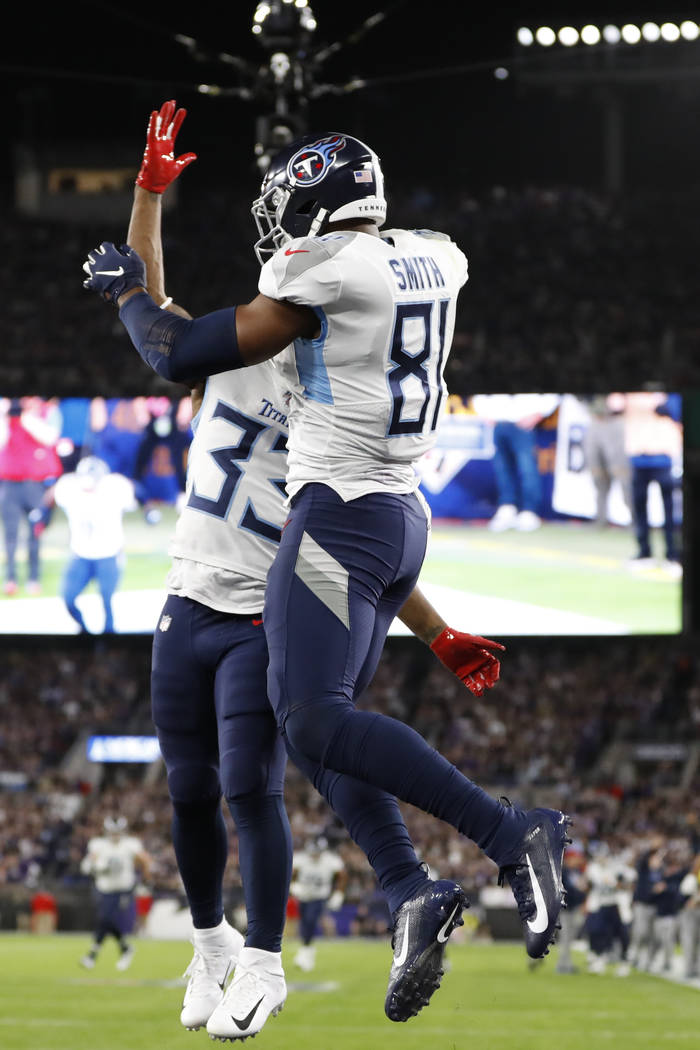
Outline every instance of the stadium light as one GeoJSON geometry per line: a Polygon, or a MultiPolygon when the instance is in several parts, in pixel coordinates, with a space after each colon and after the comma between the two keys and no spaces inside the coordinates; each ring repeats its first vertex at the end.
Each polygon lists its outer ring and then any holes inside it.
{"type": "Polygon", "coordinates": [[[700,28],[696,22],[688,20],[681,22],[680,29],[680,33],[683,38],[690,41],[695,40],[700,36],[700,28]]]}
{"type": "MultiPolygon", "coordinates": [[[[674,42],[680,39],[694,41],[700,38],[700,24],[692,20],[686,20],[679,24],[672,22],[659,23],[652,21],[647,21],[640,25],[633,23],[626,23],[620,27],[614,24],[606,24],[602,29],[597,25],[589,23],[580,28],[570,25],[564,25],[557,29],[550,26],[541,26],[534,30],[524,26],[519,27],[516,32],[517,42],[524,47],[529,47],[536,43],[544,47],[550,47],[558,42],[563,47],[570,48],[580,43],[590,46],[597,45],[601,40],[610,45],[618,45],[621,41],[629,45],[636,45],[643,40],[649,44],[662,40],[666,42],[674,42]]],[[[261,0],[261,8],[273,0],[261,0]]],[[[309,0],[295,0],[296,3],[305,2],[309,0]]]]}
{"type": "Polygon", "coordinates": [[[556,40],[556,35],[551,27],[545,26],[541,26],[536,31],[535,36],[538,43],[542,46],[548,47],[554,44],[556,40]]]}
{"type": "Polygon", "coordinates": [[[499,80],[506,80],[509,76],[509,71],[505,67],[499,66],[494,69],[494,77],[499,80]]]}
{"type": "Polygon", "coordinates": [[[567,47],[571,47],[578,43],[579,37],[579,33],[577,29],[571,26],[563,26],[558,33],[558,37],[561,44],[567,47]]]}
{"type": "Polygon", "coordinates": [[[622,37],[625,42],[632,45],[638,43],[640,40],[642,35],[638,25],[628,23],[623,26],[621,32],[622,37]]]}
{"type": "Polygon", "coordinates": [[[599,43],[601,37],[601,33],[598,27],[589,23],[583,27],[580,34],[580,37],[583,43],[590,46],[599,43]]]}

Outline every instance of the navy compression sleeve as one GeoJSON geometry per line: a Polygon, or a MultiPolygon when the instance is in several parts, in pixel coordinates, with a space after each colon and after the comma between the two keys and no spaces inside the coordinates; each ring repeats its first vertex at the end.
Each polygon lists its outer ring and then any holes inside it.
{"type": "Polygon", "coordinates": [[[167,380],[181,382],[200,380],[212,375],[246,366],[239,352],[236,332],[235,307],[219,310],[194,319],[184,318],[160,308],[146,292],[132,296],[120,309],[119,315],[141,357],[154,371],[167,380]]]}

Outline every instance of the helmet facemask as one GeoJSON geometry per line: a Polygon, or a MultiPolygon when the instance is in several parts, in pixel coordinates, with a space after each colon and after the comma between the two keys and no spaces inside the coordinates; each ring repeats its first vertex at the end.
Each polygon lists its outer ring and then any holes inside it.
{"type": "Polygon", "coordinates": [[[288,209],[294,198],[294,188],[288,184],[274,185],[264,192],[253,203],[251,210],[260,238],[254,243],[254,250],[261,265],[278,250],[297,236],[315,236],[319,234],[328,215],[328,210],[323,208],[315,201],[306,201],[292,219],[295,224],[299,224],[298,216],[306,216],[306,221],[302,220],[300,224],[304,226],[304,230],[292,233],[285,229],[283,223],[290,224],[288,209]]]}

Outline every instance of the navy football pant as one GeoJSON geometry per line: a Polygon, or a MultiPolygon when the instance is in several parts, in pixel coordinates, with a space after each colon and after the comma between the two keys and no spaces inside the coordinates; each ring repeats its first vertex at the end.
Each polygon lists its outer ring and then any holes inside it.
{"type": "Polygon", "coordinates": [[[309,901],[299,902],[299,936],[303,944],[307,945],[311,944],[318,931],[318,926],[326,905],[327,901],[323,899],[309,901]]]}
{"type": "Polygon", "coordinates": [[[111,935],[122,943],[126,935],[132,932],[135,923],[136,911],[134,896],[132,891],[105,893],[96,891],[97,917],[94,938],[95,944],[100,945],[107,936],[111,935]]]}
{"type": "Polygon", "coordinates": [[[428,526],[422,504],[416,495],[371,494],[346,503],[329,487],[310,483],[294,497],[275,562],[269,572],[264,617],[270,655],[269,694],[279,724],[293,749],[326,769],[352,776],[438,817],[475,841],[497,864],[511,863],[519,854],[522,815],[518,810],[506,808],[471,782],[406,724],[383,715],[356,709],[353,703],[373,677],[390,623],[415,586],[425,553],[428,526]]]}
{"type": "Polygon", "coordinates": [[[211,928],[223,919],[223,875],[227,857],[227,836],[220,803],[224,794],[239,836],[239,861],[248,920],[247,945],[279,952],[291,871],[291,834],[282,796],[286,757],[266,695],[267,650],[263,628],[250,618],[219,613],[189,599],[169,595],[154,635],[152,667],[152,713],[168,775],[168,787],[173,806],[173,847],[196,928],[211,928]]]}
{"type": "MultiPolygon", "coordinates": [[[[225,796],[239,835],[239,859],[248,919],[248,945],[279,951],[291,870],[291,837],[282,798],[285,755],[266,692],[267,648],[263,629],[250,618],[218,613],[189,599],[169,595],[154,636],[152,670],[152,701],[153,717],[166,766],[173,809],[173,845],[196,928],[214,927],[223,916],[222,886],[227,854],[226,830],[220,807],[221,794],[225,796]]],[[[426,881],[395,799],[371,786],[322,768],[289,747],[290,756],[328,802],[371,863],[393,911],[422,888],[426,881]]]]}

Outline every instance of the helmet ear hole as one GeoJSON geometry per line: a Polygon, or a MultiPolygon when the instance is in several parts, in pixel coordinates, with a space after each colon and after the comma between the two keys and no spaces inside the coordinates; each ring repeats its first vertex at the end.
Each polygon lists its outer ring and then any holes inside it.
{"type": "Polygon", "coordinates": [[[315,200],[308,200],[301,205],[296,211],[296,214],[306,216],[310,215],[317,206],[318,202],[315,200]]]}

